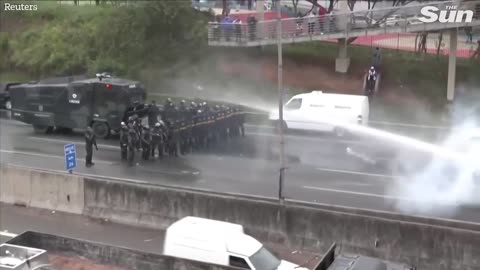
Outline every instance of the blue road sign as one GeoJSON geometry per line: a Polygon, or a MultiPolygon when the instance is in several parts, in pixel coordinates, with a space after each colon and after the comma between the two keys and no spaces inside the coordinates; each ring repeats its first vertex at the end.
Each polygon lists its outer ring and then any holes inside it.
{"type": "Polygon", "coordinates": [[[71,170],[75,168],[76,168],[76,149],[75,144],[67,144],[64,146],[65,162],[66,170],[70,171],[71,170]]]}

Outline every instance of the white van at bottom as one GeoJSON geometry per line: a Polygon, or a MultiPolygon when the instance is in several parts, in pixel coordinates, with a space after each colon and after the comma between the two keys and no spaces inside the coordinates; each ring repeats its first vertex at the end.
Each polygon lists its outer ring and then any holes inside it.
{"type": "Polygon", "coordinates": [[[320,91],[314,91],[307,93],[297,95],[291,98],[284,106],[283,118],[284,120],[283,124],[278,123],[279,117],[278,110],[272,111],[269,116],[269,120],[276,121],[279,126],[285,129],[292,129],[307,130],[329,132],[334,132],[338,135],[343,135],[347,126],[353,124],[364,125],[368,125],[369,111],[369,104],[368,97],[360,95],[352,95],[324,93],[320,91]]]}
{"type": "Polygon", "coordinates": [[[278,259],[259,242],[254,238],[244,233],[243,226],[236,224],[213,220],[195,217],[185,217],[175,222],[167,229],[164,242],[163,253],[165,255],[215,264],[254,270],[308,270],[290,262],[278,259]]]}

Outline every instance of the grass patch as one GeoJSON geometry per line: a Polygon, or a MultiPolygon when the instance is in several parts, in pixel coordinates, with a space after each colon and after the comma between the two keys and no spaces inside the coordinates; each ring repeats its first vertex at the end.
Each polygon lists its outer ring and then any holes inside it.
{"type": "Polygon", "coordinates": [[[27,82],[33,80],[34,78],[27,74],[18,72],[1,72],[0,75],[0,82],[5,82],[3,83],[12,82],[27,82]]]}

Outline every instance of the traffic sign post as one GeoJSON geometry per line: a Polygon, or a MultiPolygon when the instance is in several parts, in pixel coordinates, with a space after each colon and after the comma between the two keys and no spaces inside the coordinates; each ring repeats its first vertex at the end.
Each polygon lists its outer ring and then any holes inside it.
{"type": "Polygon", "coordinates": [[[70,172],[68,173],[72,173],[74,171],[72,170],[76,168],[76,149],[75,144],[66,144],[64,147],[65,162],[66,170],[70,172]]]}

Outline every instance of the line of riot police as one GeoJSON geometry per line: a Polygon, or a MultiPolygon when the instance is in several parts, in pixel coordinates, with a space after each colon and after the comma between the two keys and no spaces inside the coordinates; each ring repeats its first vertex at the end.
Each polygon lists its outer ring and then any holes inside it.
{"type": "Polygon", "coordinates": [[[245,136],[244,127],[245,116],[239,107],[233,107],[222,105],[210,106],[205,102],[197,103],[191,102],[188,106],[184,99],[176,107],[170,98],[164,104],[163,109],[159,109],[155,102],[144,108],[142,113],[134,114],[129,117],[127,121],[121,123],[120,137],[121,157],[122,161],[128,161],[129,165],[134,165],[135,152],[141,152],[142,159],[146,160],[158,158],[162,159],[165,155],[176,158],[179,154],[184,155],[193,151],[204,149],[208,149],[219,142],[226,141],[230,138],[240,136],[245,136]],[[148,125],[142,125],[142,118],[138,115],[147,115],[148,119],[148,125]]]}

